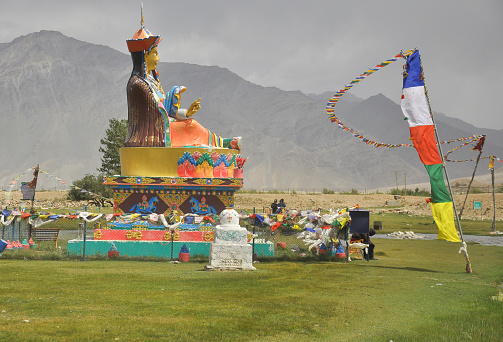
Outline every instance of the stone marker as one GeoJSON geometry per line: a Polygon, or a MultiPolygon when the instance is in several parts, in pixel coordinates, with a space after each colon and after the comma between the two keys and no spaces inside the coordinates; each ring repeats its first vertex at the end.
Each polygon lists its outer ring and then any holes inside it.
{"type": "Polygon", "coordinates": [[[215,227],[214,234],[214,240],[210,248],[210,254],[209,265],[205,266],[205,270],[255,270],[252,264],[252,246],[247,243],[247,229],[240,226],[238,213],[232,209],[224,209],[220,215],[220,224],[215,227]]]}

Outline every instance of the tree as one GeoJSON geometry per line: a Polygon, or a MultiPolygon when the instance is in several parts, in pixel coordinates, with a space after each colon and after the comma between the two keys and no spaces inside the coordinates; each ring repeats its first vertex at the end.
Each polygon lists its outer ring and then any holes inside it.
{"type": "Polygon", "coordinates": [[[68,199],[78,201],[87,200],[89,204],[93,204],[100,207],[106,204],[113,205],[113,191],[103,184],[104,175],[111,175],[120,174],[120,156],[119,151],[124,145],[126,139],[128,128],[128,121],[124,119],[120,120],[113,118],[109,120],[109,128],[107,128],[105,138],[100,140],[101,146],[98,150],[104,154],[101,160],[102,164],[98,171],[102,172],[98,175],[88,174],[83,178],[74,182],[72,188],[68,194],[68,199]]]}
{"type": "Polygon", "coordinates": [[[72,189],[68,192],[68,199],[76,201],[87,200],[88,202],[100,207],[105,206],[107,203],[113,206],[113,201],[110,199],[113,198],[113,191],[103,184],[103,176],[101,175],[95,176],[97,175],[87,174],[84,178],[74,181],[72,189]]]}
{"type": "Polygon", "coordinates": [[[106,131],[106,137],[100,140],[101,146],[98,151],[103,153],[103,157],[101,159],[102,166],[97,170],[105,175],[115,175],[120,174],[120,160],[119,149],[123,147],[127,136],[128,126],[128,121],[125,119],[120,120],[113,118],[109,120],[109,127],[106,131]]]}

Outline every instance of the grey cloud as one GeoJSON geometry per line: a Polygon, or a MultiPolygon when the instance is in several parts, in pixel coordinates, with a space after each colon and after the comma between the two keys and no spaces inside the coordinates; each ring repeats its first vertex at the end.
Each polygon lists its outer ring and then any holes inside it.
{"type": "MultiPolygon", "coordinates": [[[[296,0],[256,1],[210,1],[198,0],[171,2],[154,0],[143,1],[146,26],[151,32],[164,36],[160,50],[162,61],[183,62],[224,67],[257,84],[307,92],[337,91],[361,72],[404,49],[417,47],[421,50],[433,107],[437,110],[482,127],[503,128],[503,117],[499,112],[497,91],[501,88],[501,74],[498,61],[502,51],[501,43],[503,3],[498,0],[484,0],[475,2],[443,1],[380,1],[336,2],[332,0],[309,2],[296,0]]],[[[8,42],[21,35],[44,29],[60,31],[64,34],[85,41],[109,46],[127,54],[125,40],[131,37],[140,25],[140,2],[135,0],[89,1],[84,2],[20,0],[4,4],[0,16],[3,27],[0,31],[0,42],[8,42]]],[[[399,101],[401,89],[401,61],[354,88],[355,95],[366,97],[380,93],[399,101]]]]}

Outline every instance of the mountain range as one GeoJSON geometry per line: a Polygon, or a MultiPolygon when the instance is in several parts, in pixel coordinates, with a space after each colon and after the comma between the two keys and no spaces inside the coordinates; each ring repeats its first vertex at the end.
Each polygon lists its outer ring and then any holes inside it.
{"type": "MultiPolygon", "coordinates": [[[[162,56],[158,69],[163,86],[182,85],[188,87],[182,98],[182,107],[187,108],[191,102],[201,97],[201,110],[195,115],[198,121],[212,131],[224,137],[243,136],[243,156],[248,158],[245,167],[245,189],[315,190],[328,189],[338,191],[371,189],[389,187],[404,183],[411,184],[428,182],[426,171],[413,148],[375,148],[364,144],[329,120],[325,112],[326,103],[337,90],[317,95],[256,85],[221,67],[165,62],[170,56],[162,56]]],[[[47,189],[65,187],[86,174],[95,173],[101,164],[99,148],[111,118],[127,119],[126,84],[132,70],[131,56],[107,47],[77,40],[54,31],[40,31],[0,44],[0,115],[3,125],[0,141],[5,151],[0,172],[0,188],[4,189],[25,170],[38,164],[54,178],[40,178],[39,187],[47,189]],[[64,186],[59,180],[67,182],[64,186]]],[[[370,139],[386,143],[410,144],[408,124],[404,120],[399,104],[381,94],[362,100],[348,92],[336,106],[336,116],[348,126],[370,139]]],[[[449,140],[479,134],[487,135],[484,156],[498,153],[503,149],[503,130],[483,129],[437,112],[435,118],[441,140],[449,140]]],[[[472,176],[474,162],[447,163],[450,179],[472,176]]],[[[452,153],[451,159],[475,159],[477,154],[464,148],[462,152],[452,153]]],[[[463,142],[442,145],[444,154],[463,142]]],[[[487,162],[479,165],[478,174],[487,173],[487,162]]],[[[338,88],[345,83],[333,84],[338,88]]]]}

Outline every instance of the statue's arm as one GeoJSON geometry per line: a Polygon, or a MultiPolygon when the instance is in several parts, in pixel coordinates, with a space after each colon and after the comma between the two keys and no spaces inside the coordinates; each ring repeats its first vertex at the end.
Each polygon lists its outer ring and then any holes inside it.
{"type": "Polygon", "coordinates": [[[192,103],[187,111],[186,116],[189,117],[193,116],[201,107],[200,103],[201,99],[200,97],[199,99],[195,101],[192,103]]]}
{"type": "Polygon", "coordinates": [[[178,120],[187,120],[197,112],[200,108],[200,99],[193,102],[189,107],[189,109],[180,108],[181,94],[187,89],[182,86],[174,86],[166,97],[164,102],[164,106],[167,110],[169,116],[174,118],[178,120]]]}

